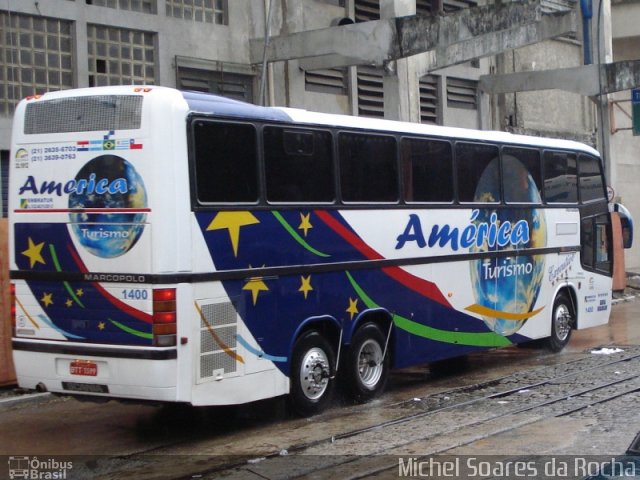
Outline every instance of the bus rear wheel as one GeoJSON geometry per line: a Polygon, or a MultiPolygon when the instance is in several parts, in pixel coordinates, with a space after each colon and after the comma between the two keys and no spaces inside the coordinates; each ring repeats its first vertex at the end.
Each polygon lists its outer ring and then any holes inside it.
{"type": "Polygon", "coordinates": [[[360,403],[368,401],[380,394],[384,389],[388,378],[389,368],[389,356],[385,355],[385,337],[379,327],[374,323],[367,323],[358,329],[352,339],[351,345],[345,356],[344,371],[344,384],[346,392],[352,399],[360,403]]]}
{"type": "Polygon", "coordinates": [[[560,352],[568,343],[571,337],[572,329],[575,324],[575,318],[572,303],[569,297],[564,293],[560,293],[555,299],[553,307],[551,323],[551,335],[545,341],[545,347],[554,352],[560,352]]]}
{"type": "Polygon", "coordinates": [[[290,398],[293,411],[302,416],[309,416],[320,412],[325,409],[331,400],[334,384],[332,377],[335,371],[335,355],[331,346],[324,336],[316,331],[309,331],[301,336],[296,342],[293,351],[291,374],[291,387],[290,398]]]}

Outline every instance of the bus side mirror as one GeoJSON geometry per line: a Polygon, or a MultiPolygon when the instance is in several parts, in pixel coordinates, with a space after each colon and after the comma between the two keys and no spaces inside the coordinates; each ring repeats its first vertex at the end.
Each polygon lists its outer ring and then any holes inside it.
{"type": "Polygon", "coordinates": [[[626,249],[631,248],[633,241],[633,218],[631,214],[627,208],[621,204],[617,203],[614,206],[614,211],[617,212],[620,218],[622,230],[623,247],[626,249]]]}

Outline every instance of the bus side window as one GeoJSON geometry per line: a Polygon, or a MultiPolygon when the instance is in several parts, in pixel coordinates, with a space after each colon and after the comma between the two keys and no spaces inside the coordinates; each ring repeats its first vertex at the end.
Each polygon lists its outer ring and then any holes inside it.
{"type": "Polygon", "coordinates": [[[332,139],[330,132],[318,130],[306,130],[266,126],[263,131],[264,145],[264,156],[266,180],[266,193],[268,202],[316,202],[329,203],[335,200],[334,164],[333,160],[332,139]]]}
{"type": "Polygon", "coordinates": [[[259,197],[256,146],[256,132],[254,126],[249,124],[229,124],[199,120],[194,123],[193,136],[195,163],[195,175],[196,195],[199,203],[256,203],[259,197]]]}
{"type": "Polygon", "coordinates": [[[577,176],[577,162],[575,154],[565,152],[545,151],[544,156],[544,180],[545,200],[549,203],[577,203],[578,199],[577,176]]]}
{"type": "Polygon", "coordinates": [[[540,204],[542,200],[541,163],[539,150],[525,148],[511,147],[504,147],[502,151],[503,185],[504,196],[507,203],[521,203],[540,204]]]}
{"type": "Polygon", "coordinates": [[[412,138],[403,138],[401,145],[401,158],[403,185],[403,194],[405,201],[409,203],[428,202],[452,203],[454,197],[453,192],[453,167],[452,150],[450,142],[412,138]]]}
{"type": "Polygon", "coordinates": [[[345,202],[396,202],[398,198],[398,176],[397,151],[395,138],[387,135],[376,135],[341,132],[339,137],[340,178],[342,197],[345,202]]]}
{"type": "Polygon", "coordinates": [[[610,216],[608,213],[594,217],[584,218],[581,223],[581,262],[584,267],[607,273],[611,273],[613,268],[612,261],[612,254],[611,231],[610,216]]]}
{"type": "Polygon", "coordinates": [[[595,200],[604,200],[606,196],[599,160],[594,157],[580,154],[578,167],[579,177],[579,185],[581,202],[587,202],[595,200]]]}
{"type": "Polygon", "coordinates": [[[499,154],[498,147],[490,145],[458,142],[456,146],[456,166],[458,193],[459,202],[494,203],[501,201],[500,183],[499,154]]]}
{"type": "Polygon", "coordinates": [[[594,268],[595,264],[594,255],[594,241],[595,243],[593,218],[584,218],[581,223],[581,238],[580,242],[581,246],[581,262],[583,266],[590,268],[594,268]]]}

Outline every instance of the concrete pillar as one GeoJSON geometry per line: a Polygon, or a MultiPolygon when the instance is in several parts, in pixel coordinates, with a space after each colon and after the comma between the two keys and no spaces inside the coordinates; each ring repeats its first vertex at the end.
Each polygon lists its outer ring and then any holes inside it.
{"type": "MultiPolygon", "coordinates": [[[[611,23],[611,4],[610,0],[593,0],[592,38],[594,39],[593,56],[593,62],[601,64],[609,63],[613,62],[611,23]]],[[[597,127],[598,127],[597,144],[598,149],[603,157],[606,178],[608,183],[615,186],[616,178],[616,163],[612,158],[612,151],[610,143],[611,129],[609,111],[609,95],[602,95],[595,98],[598,110],[597,127]]],[[[606,80],[601,83],[606,86],[606,80]]]]}
{"type": "Polygon", "coordinates": [[[8,220],[5,218],[0,218],[0,385],[15,384],[16,376],[12,356],[11,341],[10,302],[8,248],[8,220]]]}
{"type": "MultiPolygon", "coordinates": [[[[411,58],[404,58],[391,62],[385,66],[383,80],[384,108],[384,115],[387,119],[407,121],[419,121],[419,103],[417,98],[419,93],[418,80],[415,65],[411,58]]],[[[381,19],[415,15],[416,11],[415,0],[380,0],[380,13],[381,19]]]]}

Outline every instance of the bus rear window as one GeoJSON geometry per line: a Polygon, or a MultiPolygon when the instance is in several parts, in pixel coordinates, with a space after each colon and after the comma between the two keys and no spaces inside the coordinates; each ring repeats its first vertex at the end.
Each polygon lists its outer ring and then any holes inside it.
{"type": "Polygon", "coordinates": [[[193,149],[195,160],[195,174],[196,197],[201,204],[214,203],[257,203],[259,196],[257,159],[256,150],[256,132],[253,125],[246,124],[222,123],[206,121],[196,121],[193,128],[193,149]]]}
{"type": "Polygon", "coordinates": [[[24,134],[41,134],[75,132],[122,130],[133,129],[139,129],[141,125],[143,96],[138,95],[101,95],[97,96],[84,96],[64,98],[37,102],[28,104],[25,113],[24,134]]]}

